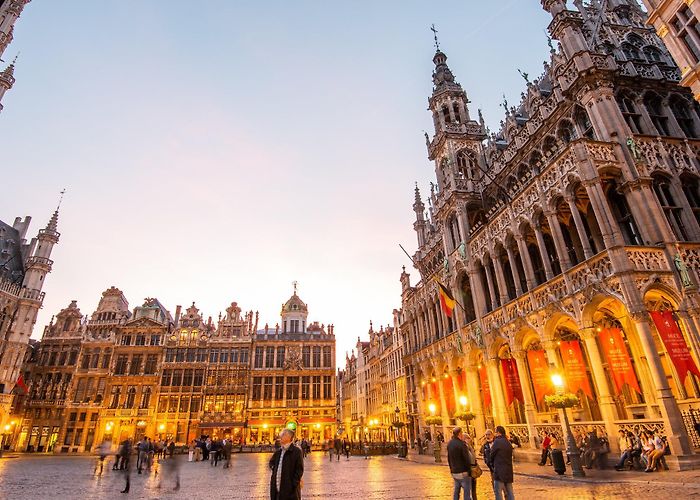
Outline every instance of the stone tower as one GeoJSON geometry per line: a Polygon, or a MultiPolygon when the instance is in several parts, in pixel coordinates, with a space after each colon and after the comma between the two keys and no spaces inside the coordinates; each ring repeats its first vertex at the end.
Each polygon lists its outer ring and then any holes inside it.
{"type": "MultiPolygon", "coordinates": [[[[20,16],[24,8],[31,0],[0,0],[0,61],[2,61],[3,54],[13,39],[14,24],[20,16]]],[[[2,110],[2,106],[1,102],[5,92],[11,89],[15,81],[14,74],[14,69],[16,59],[0,73],[0,113],[2,110]]]]}

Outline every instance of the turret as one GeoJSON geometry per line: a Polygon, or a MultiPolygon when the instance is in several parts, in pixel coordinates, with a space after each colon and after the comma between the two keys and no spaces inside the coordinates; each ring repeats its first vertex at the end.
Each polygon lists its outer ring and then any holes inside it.
{"type": "Polygon", "coordinates": [[[2,111],[3,107],[1,103],[3,97],[8,90],[10,90],[15,82],[14,73],[15,61],[13,61],[5,70],[0,73],[0,112],[2,111]]]}
{"type": "Polygon", "coordinates": [[[427,230],[428,224],[425,218],[425,206],[422,201],[417,183],[416,182],[415,191],[415,198],[413,206],[413,209],[416,215],[416,220],[414,223],[414,228],[417,234],[419,248],[424,245],[427,237],[427,230]]]}
{"type": "Polygon", "coordinates": [[[39,230],[36,244],[31,255],[26,259],[26,271],[23,282],[23,287],[28,289],[32,293],[38,294],[42,289],[45,277],[51,270],[53,262],[50,258],[54,246],[58,243],[60,235],[57,230],[58,218],[58,208],[52,216],[44,229],[39,230]]]}

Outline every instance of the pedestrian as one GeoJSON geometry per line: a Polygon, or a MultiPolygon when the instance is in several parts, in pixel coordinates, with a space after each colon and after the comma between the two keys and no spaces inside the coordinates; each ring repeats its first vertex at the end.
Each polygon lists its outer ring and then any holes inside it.
{"type": "Polygon", "coordinates": [[[104,440],[100,446],[99,445],[98,452],[99,460],[95,470],[96,474],[99,468],[98,475],[102,475],[103,471],[104,463],[107,456],[110,453],[112,444],[110,440],[104,440]]]}
{"type": "Polygon", "coordinates": [[[279,436],[281,445],[281,448],[272,455],[269,464],[271,470],[270,489],[270,494],[271,500],[301,500],[302,479],[304,470],[304,461],[302,451],[297,447],[292,445],[294,438],[294,431],[286,428],[281,431],[279,436]]]}
{"type": "Polygon", "coordinates": [[[481,476],[482,472],[480,468],[477,463],[476,454],[473,444],[472,435],[462,433],[462,437],[470,452],[470,456],[472,460],[471,465],[471,500],[477,500],[477,478],[481,476]]]}
{"type": "Polygon", "coordinates": [[[460,490],[464,491],[463,498],[466,500],[471,500],[471,468],[474,460],[467,445],[463,440],[463,435],[461,427],[456,427],[453,431],[453,435],[447,447],[448,462],[450,470],[454,483],[453,500],[460,500],[460,490]]]}
{"type": "Polygon", "coordinates": [[[491,446],[493,442],[494,437],[492,429],[487,429],[484,434],[481,440],[483,443],[481,449],[481,454],[483,458],[484,462],[491,471],[489,463],[490,452],[491,446]]]}
{"type": "Polygon", "coordinates": [[[339,461],[342,453],[342,442],[338,436],[334,440],[334,444],[337,461],[339,461]]]}
{"type": "Polygon", "coordinates": [[[130,489],[130,475],[132,463],[131,457],[132,451],[132,446],[131,439],[126,439],[123,444],[120,450],[120,454],[123,458],[124,464],[123,469],[125,480],[125,487],[120,493],[129,493],[130,489]]]}
{"type": "Polygon", "coordinates": [[[188,462],[192,462],[194,459],[194,452],[196,445],[196,440],[193,439],[190,443],[188,447],[188,462]]]}
{"type": "Polygon", "coordinates": [[[495,500],[502,500],[504,491],[507,500],[514,500],[513,483],[513,449],[511,444],[505,437],[505,429],[501,426],[497,426],[495,430],[495,438],[490,448],[489,459],[489,467],[492,472],[493,478],[493,487],[495,496],[495,500]]]}
{"type": "Polygon", "coordinates": [[[327,445],[327,449],[329,453],[329,458],[332,463],[334,450],[334,445],[333,441],[329,439],[327,445]]]}
{"type": "Polygon", "coordinates": [[[224,441],[223,448],[224,457],[225,461],[224,468],[229,468],[230,466],[233,445],[231,439],[227,439],[224,441]]]}
{"type": "Polygon", "coordinates": [[[547,462],[549,456],[549,452],[551,441],[550,433],[546,432],[543,432],[544,437],[542,442],[541,451],[541,457],[540,461],[537,465],[544,466],[547,462]]]}
{"type": "Polygon", "coordinates": [[[350,442],[346,439],[344,439],[343,442],[343,446],[344,452],[346,456],[346,460],[349,461],[350,457],[350,446],[351,446],[350,442]]]}
{"type": "Polygon", "coordinates": [[[168,446],[168,451],[169,457],[172,459],[174,457],[175,447],[175,442],[171,440],[168,446]]]}
{"type": "Polygon", "coordinates": [[[137,463],[136,465],[138,474],[141,474],[144,464],[147,459],[148,449],[148,445],[147,438],[144,436],[142,440],[138,443],[137,448],[137,463]]]}
{"type": "Polygon", "coordinates": [[[366,440],[362,443],[362,447],[364,455],[364,459],[369,459],[369,444],[366,440]]]}

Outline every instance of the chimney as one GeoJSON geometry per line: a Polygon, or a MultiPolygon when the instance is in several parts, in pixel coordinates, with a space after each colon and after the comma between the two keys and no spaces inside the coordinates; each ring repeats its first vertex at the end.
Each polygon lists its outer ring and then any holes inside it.
{"type": "Polygon", "coordinates": [[[175,316],[175,322],[174,327],[177,328],[179,327],[180,318],[182,307],[181,305],[177,305],[176,307],[175,316]]]}

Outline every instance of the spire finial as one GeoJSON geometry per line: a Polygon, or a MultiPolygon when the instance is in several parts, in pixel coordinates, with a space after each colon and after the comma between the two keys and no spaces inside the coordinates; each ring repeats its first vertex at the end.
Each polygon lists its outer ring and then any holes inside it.
{"type": "Polygon", "coordinates": [[[439,43],[437,35],[438,31],[433,23],[431,26],[430,30],[433,32],[436,51],[439,51],[439,43]]]}
{"type": "Polygon", "coordinates": [[[296,280],[292,282],[294,291],[294,295],[297,295],[297,291],[298,283],[296,280]]]}
{"type": "Polygon", "coordinates": [[[66,190],[64,187],[60,192],[60,195],[58,204],[56,210],[57,211],[59,210],[66,190]]]}

